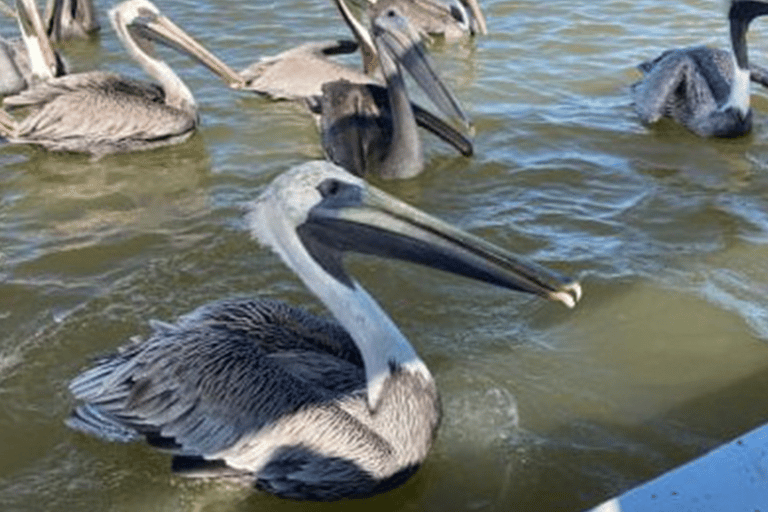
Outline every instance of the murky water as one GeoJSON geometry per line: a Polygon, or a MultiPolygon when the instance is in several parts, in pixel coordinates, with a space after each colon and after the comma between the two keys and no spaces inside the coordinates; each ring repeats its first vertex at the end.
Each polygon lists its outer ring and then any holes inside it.
{"type": "MultiPolygon", "coordinates": [[[[725,45],[727,32],[720,2],[684,0],[506,2],[484,1],[491,35],[471,41],[433,44],[433,58],[477,124],[476,157],[463,159],[429,138],[427,172],[412,181],[378,183],[382,188],[425,210],[581,279],[586,298],[573,310],[410,265],[355,257],[350,270],[372,291],[431,367],[442,391],[445,419],[433,450],[423,468],[403,487],[369,500],[370,510],[581,510],[683,462],[768,419],[768,102],[763,91],[753,91],[756,125],[753,135],[733,141],[702,141],[669,123],[650,131],[636,122],[627,86],[639,76],[633,66],[668,47],[698,44],[725,45]]],[[[275,256],[248,239],[239,208],[281,171],[321,155],[316,131],[301,107],[229,92],[209,72],[171,51],[161,52],[198,97],[203,126],[188,143],[171,148],[92,161],[83,156],[50,154],[33,149],[0,145],[0,510],[148,510],[220,511],[322,509],[329,505],[291,502],[226,485],[193,483],[171,476],[168,457],[141,445],[111,445],[68,430],[62,423],[72,403],[65,386],[97,354],[108,352],[135,334],[146,334],[148,318],[170,319],[210,300],[251,294],[279,297],[321,313],[322,308],[275,256]]],[[[157,1],[170,17],[236,68],[309,39],[347,36],[328,0],[236,3],[215,0],[157,1]]],[[[96,41],[66,44],[63,48],[75,70],[102,68],[144,77],[107,27],[96,41]]],[[[766,64],[766,21],[755,22],[750,38],[752,59],[766,64]]],[[[13,23],[2,19],[2,35],[16,34],[13,23]]],[[[107,5],[98,2],[104,24],[107,5]]]]}

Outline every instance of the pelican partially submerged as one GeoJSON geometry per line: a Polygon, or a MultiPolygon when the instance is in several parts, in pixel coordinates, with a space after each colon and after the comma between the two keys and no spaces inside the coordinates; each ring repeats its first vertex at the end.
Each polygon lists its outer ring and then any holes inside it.
{"type": "Polygon", "coordinates": [[[51,41],[59,41],[76,38],[85,38],[100,30],[100,26],[95,8],[92,0],[47,0],[44,14],[46,31],[51,41]]]}
{"type": "Polygon", "coordinates": [[[748,133],[752,126],[752,111],[750,107],[750,79],[759,81],[768,87],[766,72],[751,73],[747,55],[746,35],[749,25],[754,18],[768,14],[768,3],[760,0],[730,0],[728,10],[731,45],[731,52],[701,46],[666,51],[653,61],[643,63],[638,67],[645,75],[643,79],[632,86],[633,100],[636,112],[644,123],[654,123],[664,117],[670,117],[700,137],[736,137],[748,133]]]}
{"type": "Polygon", "coordinates": [[[582,294],[578,283],[408,206],[331,163],[322,160],[301,165],[278,177],[251,206],[246,220],[255,238],[273,249],[335,316],[333,322],[275,300],[233,299],[208,304],[180,318],[175,324],[153,322],[153,332],[145,341],[128,343],[72,380],[70,390],[80,402],[67,421],[72,428],[113,440],[145,440],[151,445],[171,451],[175,471],[191,476],[236,478],[283,497],[324,500],[372,495],[400,484],[413,474],[428,454],[440,420],[440,404],[435,382],[424,361],[372,297],[346,272],[342,260],[344,252],[352,251],[414,262],[574,306],[582,294]]]}
{"type": "Polygon", "coordinates": [[[34,0],[17,0],[15,12],[9,9],[4,3],[0,2],[8,12],[16,18],[20,29],[21,38],[12,40],[0,38],[0,96],[15,94],[23,90],[34,83],[66,74],[66,66],[58,54],[52,48],[44,29],[43,23],[34,0]]]}
{"type": "MultiPolygon", "coordinates": [[[[217,66],[216,61],[207,51],[167,18],[149,0],[127,0],[109,11],[110,21],[119,38],[131,55],[159,84],[137,80],[111,73],[96,71],[69,75],[39,83],[18,95],[6,98],[3,104],[8,107],[32,107],[32,112],[24,120],[4,129],[9,142],[38,144],[49,150],[83,152],[98,156],[111,153],[147,149],[182,142],[192,135],[198,124],[197,105],[191,92],[169,66],[154,55],[153,40],[178,49],[209,66],[217,66]]],[[[231,74],[230,80],[240,83],[240,77],[231,74]]]]}
{"type": "Polygon", "coordinates": [[[386,83],[386,87],[370,84],[355,84],[345,81],[335,81],[324,84],[320,107],[322,141],[325,152],[330,160],[359,176],[373,174],[386,178],[410,178],[421,172],[424,166],[422,145],[417,128],[417,116],[420,124],[451,144],[467,157],[473,153],[472,142],[452,126],[418,106],[412,105],[407,92],[401,66],[411,74],[426,94],[442,112],[468,131],[471,123],[454,96],[438,76],[416,32],[407,18],[403,16],[397,3],[393,2],[372,21],[372,34],[378,60],[386,83]]]}

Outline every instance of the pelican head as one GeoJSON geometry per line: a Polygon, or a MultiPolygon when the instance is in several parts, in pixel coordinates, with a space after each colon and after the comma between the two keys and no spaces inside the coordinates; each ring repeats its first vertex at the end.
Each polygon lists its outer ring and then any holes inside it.
{"type": "Polygon", "coordinates": [[[112,8],[109,12],[110,22],[127,49],[149,74],[154,77],[175,75],[166,64],[156,57],[152,43],[158,42],[187,54],[204,65],[223,78],[232,87],[238,88],[244,84],[244,80],[235,71],[228,67],[169,19],[149,0],[127,0],[112,8]]]}
{"type": "Polygon", "coordinates": [[[507,288],[537,295],[573,307],[581,296],[581,286],[571,279],[523,258],[407,205],[330,162],[317,161],[298,166],[278,177],[253,204],[248,218],[251,230],[255,237],[278,252],[291,265],[289,251],[305,253],[321,272],[341,286],[352,288],[357,286],[344,270],[341,259],[346,251],[370,254],[418,263],[469,277],[507,288]],[[289,249],[288,244],[299,244],[289,249]]]}
{"type": "Polygon", "coordinates": [[[387,54],[392,57],[392,62],[401,64],[417,83],[430,99],[440,110],[467,130],[471,128],[470,120],[451,91],[439,77],[417,32],[407,18],[402,13],[396,3],[391,3],[372,20],[372,30],[374,41],[379,52],[385,75],[397,72],[394,68],[387,69],[382,54],[387,54]]]}

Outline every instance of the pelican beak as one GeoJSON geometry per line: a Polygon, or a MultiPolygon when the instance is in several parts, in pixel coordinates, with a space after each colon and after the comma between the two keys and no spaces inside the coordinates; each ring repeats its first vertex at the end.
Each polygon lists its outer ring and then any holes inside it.
{"type": "Polygon", "coordinates": [[[305,220],[297,229],[301,241],[310,254],[330,275],[351,288],[354,284],[344,271],[341,262],[341,256],[347,251],[369,254],[417,263],[511,289],[537,295],[573,307],[581,297],[581,288],[578,282],[521,257],[465,231],[461,230],[404,203],[364,182],[328,178],[317,187],[323,199],[310,210],[305,220]]]}
{"type": "Polygon", "coordinates": [[[138,17],[131,21],[127,26],[133,34],[165,45],[187,54],[205,66],[215,74],[223,79],[231,88],[239,89],[246,85],[244,78],[190,36],[183,30],[166,17],[148,12],[146,16],[138,17]]]}
{"type": "MultiPolygon", "coordinates": [[[[469,130],[472,123],[451,91],[439,77],[426,51],[419,35],[396,7],[388,7],[378,14],[372,23],[374,39],[380,54],[386,53],[403,66],[437,107],[450,118],[458,120],[460,124],[469,130]]],[[[390,72],[384,68],[385,73],[390,72]]]]}
{"type": "Polygon", "coordinates": [[[58,69],[57,60],[46,33],[34,0],[16,0],[16,7],[19,25],[24,42],[29,54],[32,74],[38,79],[45,80],[55,77],[58,69]]]}

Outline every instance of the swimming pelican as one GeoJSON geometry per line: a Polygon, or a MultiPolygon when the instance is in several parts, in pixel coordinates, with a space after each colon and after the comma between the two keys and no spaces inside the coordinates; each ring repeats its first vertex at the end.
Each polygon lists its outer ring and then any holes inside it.
{"type": "Polygon", "coordinates": [[[59,41],[72,38],[84,38],[101,29],[92,0],[47,0],[45,9],[46,31],[51,41],[59,41]]]}
{"type": "MultiPolygon", "coordinates": [[[[455,40],[468,35],[487,34],[487,27],[486,20],[477,0],[450,0],[446,3],[441,0],[397,0],[396,4],[414,28],[423,36],[441,36],[448,40],[455,40]]],[[[379,0],[357,0],[367,4],[367,8],[371,17],[377,16],[382,9],[379,5],[379,0]]]]}
{"type": "MultiPolygon", "coordinates": [[[[208,66],[216,66],[217,62],[207,51],[167,18],[149,0],[127,0],[109,11],[110,20],[121,41],[132,56],[160,85],[99,71],[69,75],[42,82],[16,96],[5,98],[4,105],[11,107],[31,106],[34,111],[5,135],[10,142],[38,144],[50,150],[84,152],[98,157],[108,153],[148,149],[185,141],[198,126],[197,107],[192,93],[167,64],[149,53],[153,50],[152,42],[157,41],[181,50],[208,66]]],[[[233,74],[230,80],[240,83],[241,79],[233,74]]],[[[223,74],[226,70],[216,70],[223,74]]]]}
{"type": "MultiPolygon", "coordinates": [[[[757,0],[732,0],[729,5],[728,17],[730,26],[732,52],[708,48],[703,46],[665,51],[655,60],[643,63],[639,67],[645,74],[644,78],[632,87],[635,108],[643,123],[653,123],[664,117],[671,117],[697,135],[704,137],[736,137],[746,134],[752,127],[752,112],[750,106],[750,71],[747,55],[746,32],[751,21],[756,17],[768,14],[768,3],[757,0]]],[[[760,74],[753,74],[752,79],[760,80],[760,74]]]]}
{"type": "MultiPolygon", "coordinates": [[[[22,39],[14,40],[7,40],[0,38],[0,96],[18,93],[36,81],[46,80],[66,73],[66,68],[62,59],[52,48],[44,30],[42,20],[35,4],[34,0],[16,0],[17,11],[8,13],[16,18],[20,28],[22,39]]],[[[9,9],[3,2],[4,9],[9,9]]]]}
{"type": "Polygon", "coordinates": [[[375,301],[343,268],[342,253],[352,251],[411,261],[574,306],[582,294],[579,284],[396,200],[326,160],[301,165],[278,177],[251,206],[247,220],[254,237],[273,249],[335,316],[338,323],[271,299],[234,299],[211,303],[181,317],[175,324],[153,322],[154,331],[146,341],[125,345],[76,377],[69,386],[72,393],[81,402],[67,421],[72,428],[113,440],[143,439],[174,454],[173,469],[191,476],[233,476],[282,497],[324,500],[370,495],[399,485],[412,475],[427,455],[440,420],[440,404],[434,378],[412,346],[375,301]]]}
{"type": "Polygon", "coordinates": [[[330,160],[357,175],[376,174],[385,178],[410,178],[421,172],[424,168],[422,145],[417,129],[416,110],[422,124],[468,156],[472,154],[472,143],[450,125],[410,102],[400,68],[400,62],[417,81],[430,99],[446,114],[456,119],[468,129],[470,123],[455,97],[439,78],[408,19],[403,16],[397,3],[393,3],[372,20],[372,32],[379,62],[387,84],[386,88],[370,84],[355,84],[345,81],[335,81],[324,84],[320,107],[323,149],[330,160]]]}

